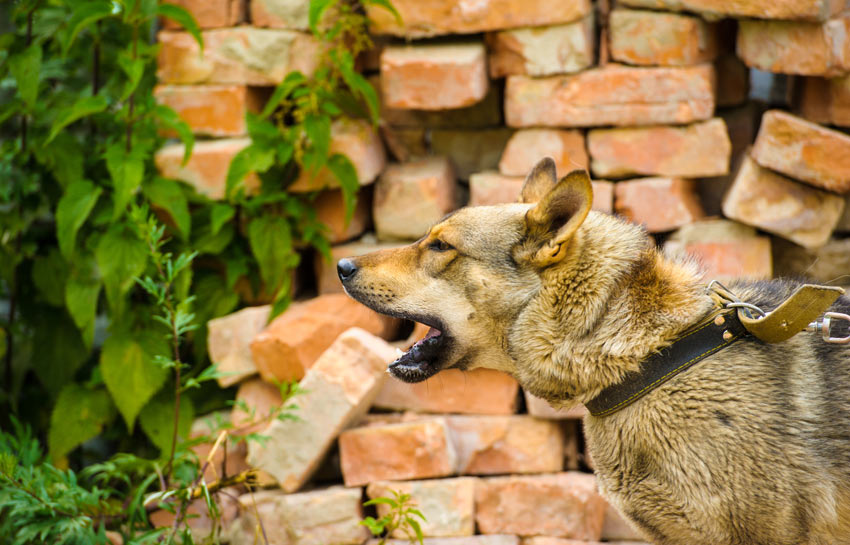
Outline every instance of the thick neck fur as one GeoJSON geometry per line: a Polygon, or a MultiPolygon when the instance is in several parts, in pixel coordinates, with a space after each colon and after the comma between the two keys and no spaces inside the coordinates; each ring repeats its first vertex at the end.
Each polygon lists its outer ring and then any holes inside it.
{"type": "Polygon", "coordinates": [[[591,213],[573,239],[567,255],[561,262],[541,271],[541,288],[522,311],[510,336],[510,351],[516,362],[516,376],[524,388],[554,405],[565,407],[590,400],[606,387],[621,380],[626,372],[638,369],[640,361],[672,341],[676,336],[705,315],[713,305],[693,267],[668,260],[657,251],[653,241],[639,228],[607,215],[591,213]]]}

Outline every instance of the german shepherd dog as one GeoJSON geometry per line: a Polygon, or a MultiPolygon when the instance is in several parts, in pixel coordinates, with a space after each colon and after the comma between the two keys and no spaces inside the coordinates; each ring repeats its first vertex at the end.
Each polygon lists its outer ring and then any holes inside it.
{"type": "MultiPolygon", "coordinates": [[[[576,171],[557,181],[553,161],[544,160],[526,177],[519,203],[465,208],[446,217],[413,245],[339,261],[337,270],[348,294],[376,311],[430,325],[428,334],[388,367],[393,376],[408,383],[422,381],[447,368],[469,369],[483,367],[504,371],[517,379],[523,388],[559,408],[589,401],[707,315],[714,307],[695,265],[665,258],[642,228],[611,216],[591,211],[592,191],[587,172],[576,171]]],[[[850,347],[827,344],[814,335],[802,333],[785,342],[769,345],[749,336],[699,362],[624,409],[604,417],[586,416],[584,426],[601,493],[651,541],[667,545],[800,545],[850,544],[850,347]]],[[[743,300],[771,311],[799,285],[786,281],[737,283],[729,287],[743,300]]],[[[842,296],[830,310],[850,312],[850,299],[842,296]]]]}

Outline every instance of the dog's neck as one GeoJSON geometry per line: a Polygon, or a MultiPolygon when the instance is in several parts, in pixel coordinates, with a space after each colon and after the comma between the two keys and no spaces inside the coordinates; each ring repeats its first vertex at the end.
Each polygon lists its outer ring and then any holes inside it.
{"type": "Polygon", "coordinates": [[[564,261],[544,271],[543,286],[519,317],[517,331],[536,331],[530,338],[514,338],[511,344],[517,364],[517,378],[524,388],[554,405],[565,407],[590,400],[607,386],[620,381],[627,372],[637,370],[641,360],[667,344],[711,310],[713,302],[705,293],[695,268],[666,259],[656,249],[653,241],[640,229],[607,216],[592,214],[578,232],[564,261]],[[554,324],[551,328],[540,324],[554,324]]]}

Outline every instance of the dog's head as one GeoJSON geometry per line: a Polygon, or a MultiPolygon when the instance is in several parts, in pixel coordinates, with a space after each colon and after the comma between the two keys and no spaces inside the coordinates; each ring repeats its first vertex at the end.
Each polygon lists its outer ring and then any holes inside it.
{"type": "Polygon", "coordinates": [[[592,190],[586,171],[574,171],[558,182],[553,161],[547,158],[540,162],[525,179],[519,203],[465,208],[454,212],[432,227],[424,237],[409,246],[342,260],[338,263],[339,275],[347,294],[378,312],[423,323],[431,327],[427,335],[389,366],[394,377],[409,382],[422,381],[449,367],[464,369],[487,367],[514,373],[514,361],[509,352],[509,328],[519,312],[541,287],[540,271],[564,261],[578,229],[591,209],[592,190]]]}

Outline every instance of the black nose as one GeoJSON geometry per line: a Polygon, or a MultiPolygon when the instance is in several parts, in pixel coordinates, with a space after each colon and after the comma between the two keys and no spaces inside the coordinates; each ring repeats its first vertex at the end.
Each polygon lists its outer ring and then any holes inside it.
{"type": "Polygon", "coordinates": [[[337,265],[337,269],[340,280],[344,282],[351,278],[357,271],[357,268],[354,263],[351,259],[344,258],[340,260],[337,265]]]}

